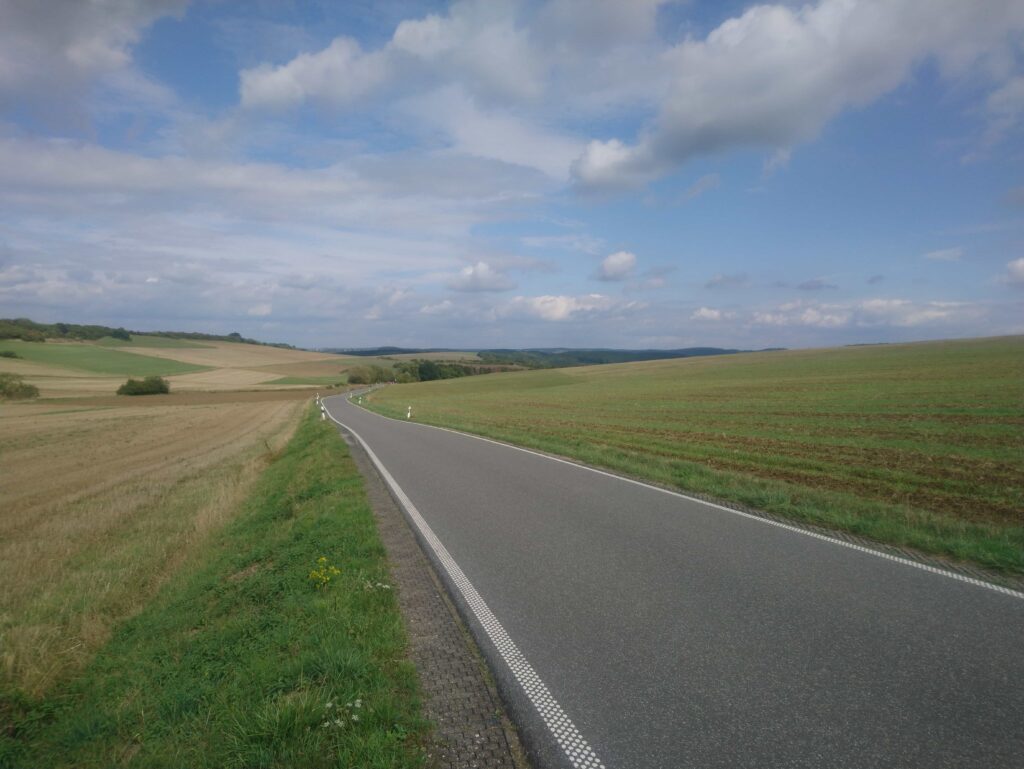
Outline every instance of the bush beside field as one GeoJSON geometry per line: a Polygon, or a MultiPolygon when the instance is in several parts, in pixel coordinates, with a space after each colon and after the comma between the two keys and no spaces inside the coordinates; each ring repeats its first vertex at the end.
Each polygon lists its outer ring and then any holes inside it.
{"type": "Polygon", "coordinates": [[[150,376],[140,380],[130,378],[118,388],[117,395],[138,395],[165,394],[170,392],[170,385],[164,378],[157,376],[150,376]]]}
{"type": "Polygon", "coordinates": [[[38,388],[31,384],[25,383],[21,375],[0,372],[0,399],[13,400],[25,400],[37,398],[39,394],[38,388]]]}

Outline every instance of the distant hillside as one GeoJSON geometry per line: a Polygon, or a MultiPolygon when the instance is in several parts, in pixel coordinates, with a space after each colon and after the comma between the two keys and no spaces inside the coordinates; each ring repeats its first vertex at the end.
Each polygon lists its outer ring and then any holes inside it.
{"type": "Polygon", "coordinates": [[[225,335],[210,334],[195,332],[161,331],[136,331],[97,325],[85,325],[60,322],[51,324],[38,323],[24,317],[15,319],[0,319],[0,339],[20,339],[25,341],[42,342],[48,339],[77,340],[86,341],[103,339],[108,337],[129,341],[132,336],[154,336],[167,338],[245,343],[291,349],[295,349],[290,345],[283,343],[269,343],[243,337],[237,332],[225,335]]]}
{"type": "Polygon", "coordinates": [[[429,353],[450,352],[454,353],[469,352],[465,350],[457,350],[449,348],[405,348],[393,346],[383,346],[371,348],[320,348],[320,352],[343,355],[373,357],[380,357],[392,355],[403,355],[429,353]]]}
{"type": "Polygon", "coordinates": [[[477,353],[483,363],[515,365],[531,368],[559,368],[586,365],[593,365],[732,354],[743,352],[743,350],[706,347],[696,347],[672,350],[655,350],[578,349],[564,348],[528,349],[519,350],[509,349],[482,350],[477,353]]]}
{"type": "MultiPolygon", "coordinates": [[[[524,367],[533,369],[566,367],[717,355],[734,354],[747,351],[742,350],[708,347],[695,347],[673,350],[628,350],[597,348],[576,349],[572,348],[503,348],[471,351],[477,353],[482,362],[491,365],[524,367]]],[[[470,352],[470,350],[457,350],[449,348],[404,348],[392,346],[371,348],[329,348],[322,351],[331,353],[360,356],[387,356],[450,352],[454,354],[470,352]]]]}

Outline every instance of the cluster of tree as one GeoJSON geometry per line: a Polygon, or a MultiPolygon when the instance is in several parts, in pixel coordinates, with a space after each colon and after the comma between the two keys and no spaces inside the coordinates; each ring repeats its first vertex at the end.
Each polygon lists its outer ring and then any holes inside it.
{"type": "Polygon", "coordinates": [[[457,378],[482,374],[491,373],[496,370],[508,370],[489,366],[468,365],[460,362],[423,360],[411,360],[395,364],[396,382],[401,383],[457,378]]]}
{"type": "Polygon", "coordinates": [[[63,323],[43,324],[24,318],[0,319],[0,339],[20,339],[25,341],[42,342],[49,338],[60,338],[78,340],[96,340],[106,337],[113,337],[130,341],[130,332],[122,328],[116,328],[99,325],[84,325],[63,323]]]}
{"type": "Polygon", "coordinates": [[[170,392],[170,385],[166,380],[159,376],[149,376],[141,380],[130,378],[116,390],[118,395],[137,395],[164,394],[170,392]]]}
{"type": "Polygon", "coordinates": [[[479,351],[478,356],[483,362],[498,365],[513,365],[526,368],[555,368],[692,357],[738,353],[741,350],[704,347],[697,347],[673,350],[632,350],[586,349],[524,350],[500,349],[479,351]]]}
{"type": "Polygon", "coordinates": [[[368,365],[366,366],[357,366],[352,368],[347,371],[348,384],[374,384],[393,381],[394,375],[386,369],[378,365],[368,365]]]}
{"type": "Polygon", "coordinates": [[[39,394],[38,388],[33,385],[24,382],[21,375],[10,373],[0,373],[0,399],[19,400],[36,398],[39,394]]]}
{"type": "Polygon", "coordinates": [[[132,336],[157,336],[180,339],[235,342],[294,349],[292,345],[281,343],[265,343],[254,339],[246,338],[237,332],[225,335],[209,334],[197,332],[177,332],[173,331],[141,332],[99,325],[84,325],[59,322],[51,324],[38,323],[26,318],[0,319],[0,339],[20,339],[25,341],[42,342],[47,339],[94,340],[110,337],[130,342],[132,336]]]}

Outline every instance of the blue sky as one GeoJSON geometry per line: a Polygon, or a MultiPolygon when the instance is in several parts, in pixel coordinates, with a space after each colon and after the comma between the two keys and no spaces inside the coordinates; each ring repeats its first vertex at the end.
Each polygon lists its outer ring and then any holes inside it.
{"type": "Polygon", "coordinates": [[[76,3],[0,0],[0,315],[166,329],[231,332],[306,346],[419,346],[790,347],[1024,333],[1024,5],[1016,0],[821,0],[805,4],[576,0],[456,2],[209,2],[104,0],[76,3]]]}

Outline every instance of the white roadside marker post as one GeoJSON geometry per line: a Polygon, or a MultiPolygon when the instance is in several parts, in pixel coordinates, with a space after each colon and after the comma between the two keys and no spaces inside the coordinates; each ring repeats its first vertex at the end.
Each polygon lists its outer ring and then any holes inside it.
{"type": "Polygon", "coordinates": [[[407,420],[411,419],[412,411],[411,404],[409,407],[408,405],[407,416],[407,420]]]}

